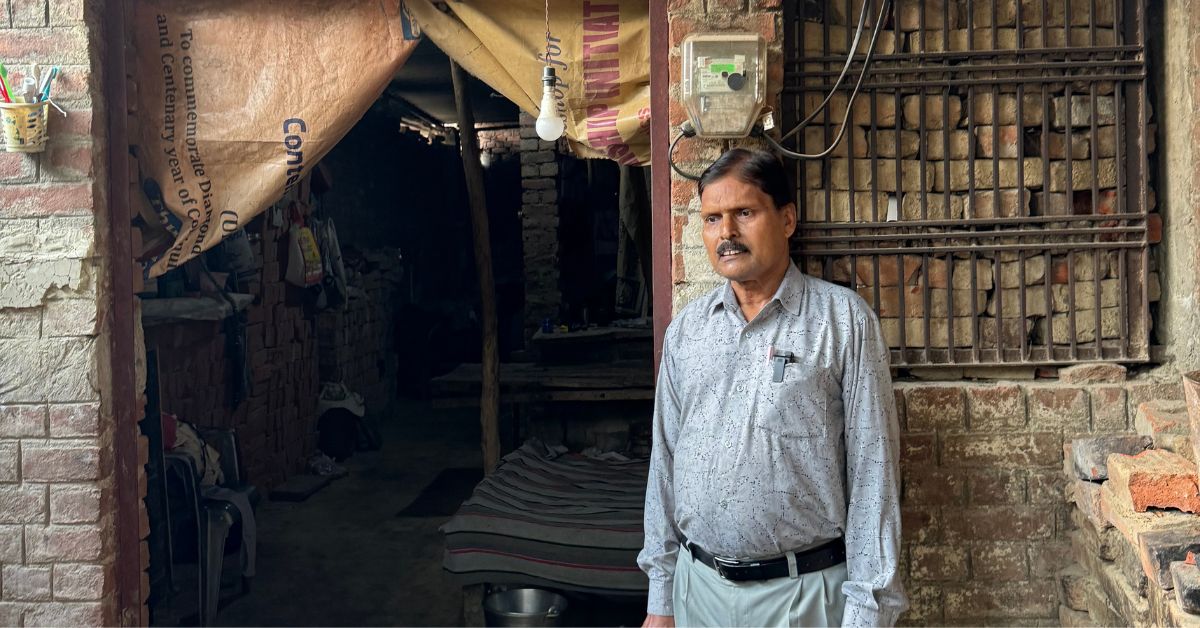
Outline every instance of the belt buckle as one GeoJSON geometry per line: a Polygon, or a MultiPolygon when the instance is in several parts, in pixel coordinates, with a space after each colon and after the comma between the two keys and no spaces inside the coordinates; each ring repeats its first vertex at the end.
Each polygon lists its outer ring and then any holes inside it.
{"type": "Polygon", "coordinates": [[[720,577],[732,581],[738,580],[732,574],[732,569],[740,567],[739,561],[713,556],[714,567],[720,577]]]}

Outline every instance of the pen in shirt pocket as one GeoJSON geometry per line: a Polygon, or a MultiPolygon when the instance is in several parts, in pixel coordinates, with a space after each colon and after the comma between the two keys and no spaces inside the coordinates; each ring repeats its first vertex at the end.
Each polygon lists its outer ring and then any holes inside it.
{"type": "Polygon", "coordinates": [[[785,368],[787,364],[795,361],[795,356],[792,352],[776,349],[775,345],[770,345],[768,349],[768,354],[769,362],[772,367],[772,381],[776,383],[781,383],[784,379],[785,368]]]}

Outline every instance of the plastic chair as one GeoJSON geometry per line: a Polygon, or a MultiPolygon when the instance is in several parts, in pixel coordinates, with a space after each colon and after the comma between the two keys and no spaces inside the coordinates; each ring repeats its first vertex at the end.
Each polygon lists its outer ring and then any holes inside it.
{"type": "MultiPolygon", "coordinates": [[[[224,566],[225,548],[231,529],[242,522],[241,512],[229,501],[205,497],[198,483],[199,472],[191,458],[181,454],[167,454],[170,466],[177,468],[183,464],[191,471],[185,475],[192,480],[184,498],[190,500],[197,518],[200,572],[199,596],[199,623],[204,626],[211,625],[219,609],[222,570],[224,566]]],[[[243,494],[254,508],[261,497],[256,487],[246,482],[235,432],[231,429],[196,427],[197,431],[205,442],[217,450],[224,478],[219,487],[243,494]]],[[[241,582],[243,594],[249,591],[251,581],[243,575],[241,582]]]]}

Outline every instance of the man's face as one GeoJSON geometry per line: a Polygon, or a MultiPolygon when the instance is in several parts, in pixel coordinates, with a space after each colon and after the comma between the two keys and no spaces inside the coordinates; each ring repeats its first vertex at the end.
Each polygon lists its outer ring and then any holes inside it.
{"type": "Polygon", "coordinates": [[[701,216],[703,223],[703,239],[712,265],[716,272],[731,281],[742,282],[763,280],[786,268],[789,261],[789,239],[797,227],[794,203],[778,209],[771,198],[756,185],[744,182],[735,176],[726,176],[706,186],[701,199],[701,216]]]}

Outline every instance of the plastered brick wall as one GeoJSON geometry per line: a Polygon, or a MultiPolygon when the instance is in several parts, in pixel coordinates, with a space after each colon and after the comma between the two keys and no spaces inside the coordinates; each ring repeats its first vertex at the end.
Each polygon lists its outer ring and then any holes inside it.
{"type": "Polygon", "coordinates": [[[113,592],[114,502],[112,492],[112,422],[103,416],[97,365],[104,337],[102,215],[105,210],[104,135],[98,48],[101,4],[78,1],[16,0],[0,5],[0,55],[12,75],[29,73],[32,64],[62,65],[62,75],[55,87],[55,99],[69,114],[65,119],[52,112],[49,147],[40,156],[0,152],[0,625],[60,625],[114,623],[113,592]]]}
{"type": "MultiPolygon", "coordinates": [[[[1063,492],[1063,444],[1080,435],[1130,432],[1138,404],[1155,399],[1181,399],[1175,370],[1162,369],[1170,384],[1151,379],[1128,380],[1120,366],[1058,371],[1059,378],[1011,382],[897,382],[896,398],[901,420],[903,537],[902,572],[913,608],[900,621],[906,625],[1058,624],[1057,573],[1070,562],[1069,535],[1074,528],[1063,492]]],[[[760,32],[769,45],[768,104],[776,104],[782,77],[782,19],[779,0],[672,0],[668,5],[670,40],[670,116],[672,140],[686,115],[679,98],[680,68],[679,44],[690,32],[748,30],[760,32]]],[[[711,269],[702,242],[694,182],[671,173],[673,307],[675,312],[722,281],[711,269]]],[[[685,138],[675,153],[675,162],[696,175],[724,150],[721,142],[685,138]]],[[[737,140],[732,145],[754,144],[753,140],[737,140]]]]}

